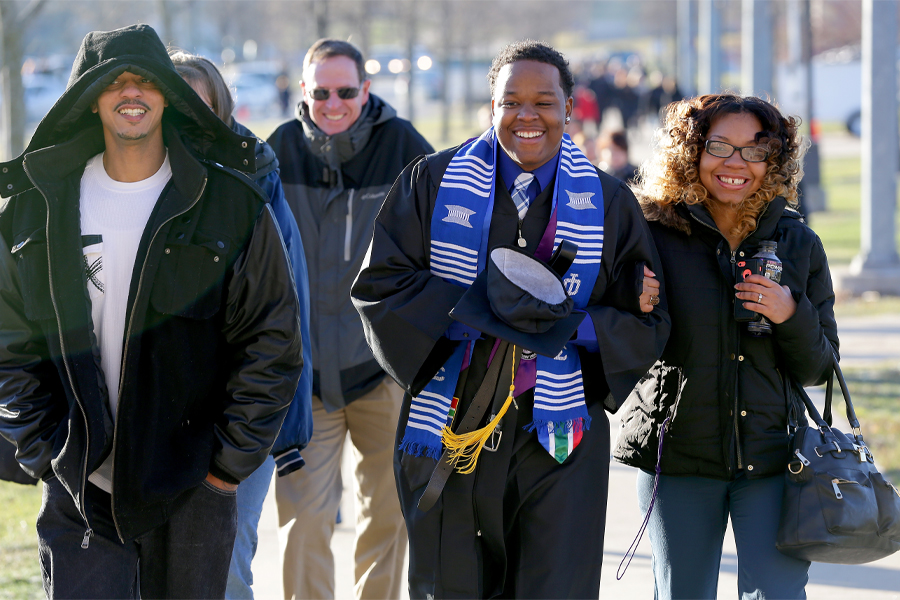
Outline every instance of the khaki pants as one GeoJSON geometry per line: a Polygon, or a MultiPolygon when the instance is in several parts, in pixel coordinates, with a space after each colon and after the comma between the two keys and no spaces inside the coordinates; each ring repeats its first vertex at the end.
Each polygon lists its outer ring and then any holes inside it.
{"type": "Polygon", "coordinates": [[[344,442],[349,431],[355,462],[356,541],[354,546],[355,568],[355,594],[357,598],[378,600],[399,598],[407,539],[393,475],[393,454],[396,428],[403,395],[401,388],[388,376],[371,392],[342,409],[327,413],[318,397],[313,397],[313,414],[314,430],[311,442],[301,453],[307,463],[302,469],[284,477],[276,477],[276,499],[280,528],[279,537],[283,552],[283,585],[285,598],[299,600],[335,598],[334,558],[330,546],[342,492],[341,459],[344,442]]]}

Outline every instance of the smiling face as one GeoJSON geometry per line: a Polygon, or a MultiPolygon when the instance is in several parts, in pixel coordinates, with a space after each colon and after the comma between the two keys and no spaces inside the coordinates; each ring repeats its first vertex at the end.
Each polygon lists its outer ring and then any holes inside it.
{"type": "Polygon", "coordinates": [[[501,147],[517,164],[527,171],[533,171],[547,162],[555,156],[560,146],[565,126],[565,118],[572,112],[573,98],[566,98],[560,83],[560,72],[554,65],[531,60],[522,60],[505,65],[498,73],[492,100],[492,121],[501,147]]]}
{"type": "MultiPolygon", "coordinates": [[[[700,181],[714,201],[732,208],[737,208],[741,202],[756,192],[763,182],[768,166],[767,162],[746,162],[736,150],[729,158],[721,158],[713,156],[704,149],[699,162],[699,173],[700,181]]],[[[757,145],[756,134],[762,131],[762,126],[757,117],[748,113],[725,114],[712,122],[707,136],[707,140],[718,140],[740,147],[757,145]]]]}
{"type": "Polygon", "coordinates": [[[98,114],[103,125],[107,148],[112,144],[130,144],[141,143],[147,139],[162,141],[161,123],[164,110],[168,103],[163,94],[152,81],[142,76],[127,72],[123,72],[102,92],[92,106],[92,111],[98,114]]]}
{"type": "Polygon", "coordinates": [[[319,62],[310,64],[305,71],[301,84],[304,100],[308,106],[311,119],[326,135],[334,135],[348,130],[358,119],[369,96],[370,79],[364,81],[358,95],[354,98],[343,100],[338,97],[337,90],[341,88],[360,88],[360,82],[356,64],[351,58],[340,55],[327,58],[319,62]],[[311,91],[317,88],[330,90],[329,99],[321,101],[312,99],[310,95],[311,91]]]}

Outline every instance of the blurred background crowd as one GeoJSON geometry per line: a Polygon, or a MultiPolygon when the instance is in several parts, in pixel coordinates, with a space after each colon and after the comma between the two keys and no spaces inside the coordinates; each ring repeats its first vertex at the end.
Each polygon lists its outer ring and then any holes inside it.
{"type": "MultiPolygon", "coordinates": [[[[151,23],[167,43],[210,58],[224,70],[236,97],[236,118],[264,136],[291,115],[298,98],[302,54],[316,38],[328,36],[348,39],[363,50],[374,92],[399,109],[437,148],[457,144],[483,129],[489,116],[486,74],[491,56],[507,41],[529,37],[548,41],[567,55],[577,76],[575,118],[568,131],[589,156],[617,171],[625,167],[620,151],[644,128],[657,126],[659,109],[672,100],[698,92],[694,81],[676,81],[679,70],[677,15],[682,0],[584,1],[433,0],[428,2],[401,0],[148,0],[129,3],[99,0],[0,0],[0,27],[4,56],[0,78],[4,118],[0,124],[4,142],[0,158],[17,153],[33,128],[63,91],[79,40],[89,30],[107,30],[137,22],[151,23]]],[[[859,133],[860,35],[860,0],[804,0],[810,36],[806,68],[812,69],[812,120],[837,122],[859,133]]],[[[770,2],[773,22],[774,99],[787,111],[803,112],[796,101],[797,60],[788,12],[791,2],[770,2]]],[[[714,0],[719,15],[721,88],[740,89],[742,1],[714,0]]]]}

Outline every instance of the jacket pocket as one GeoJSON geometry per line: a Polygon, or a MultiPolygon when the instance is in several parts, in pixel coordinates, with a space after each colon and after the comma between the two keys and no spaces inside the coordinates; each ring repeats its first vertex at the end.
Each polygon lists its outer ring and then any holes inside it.
{"type": "MultiPolygon", "coordinates": [[[[158,313],[196,319],[207,319],[213,317],[220,309],[223,303],[223,287],[227,264],[227,256],[231,246],[230,240],[220,237],[214,237],[207,239],[195,240],[196,243],[185,245],[167,244],[158,270],[156,274],[151,295],[151,304],[158,313]]],[[[197,237],[205,237],[198,233],[197,237]]]]}
{"type": "Polygon", "coordinates": [[[816,473],[816,489],[817,489],[826,526],[829,532],[836,535],[864,535],[877,533],[878,525],[878,509],[874,488],[865,473],[848,469],[833,469],[831,473],[823,471],[816,473]]]}
{"type": "Polygon", "coordinates": [[[672,428],[679,411],[679,407],[684,386],[683,367],[667,365],[659,360],[650,370],[638,384],[635,389],[646,409],[661,426],[668,417],[667,432],[672,428]]]}
{"type": "Polygon", "coordinates": [[[11,251],[15,261],[21,282],[25,314],[28,319],[33,321],[55,319],[55,314],[50,293],[48,257],[48,251],[45,228],[41,228],[31,232],[26,232],[15,237],[11,251]]]}

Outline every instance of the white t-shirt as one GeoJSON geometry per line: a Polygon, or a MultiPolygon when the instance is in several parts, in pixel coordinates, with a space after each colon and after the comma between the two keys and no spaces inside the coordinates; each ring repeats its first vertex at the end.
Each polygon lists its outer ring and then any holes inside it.
{"type": "MultiPolygon", "coordinates": [[[[114,423],[116,418],[128,296],[135,267],[135,259],[140,242],[150,216],[162,191],[171,177],[171,171],[168,154],[159,170],[152,176],[139,182],[125,183],[112,180],[104,169],[102,152],[87,162],[80,184],[80,217],[84,262],[91,305],[94,330],[100,350],[101,364],[109,394],[109,406],[114,423]]],[[[111,494],[112,464],[113,455],[111,454],[91,476],[88,480],[111,494]]]]}

